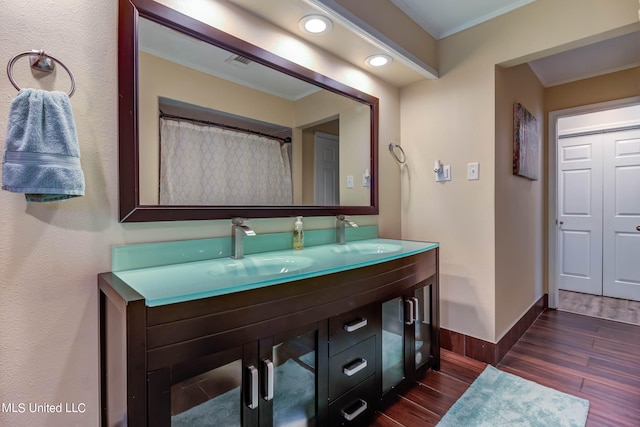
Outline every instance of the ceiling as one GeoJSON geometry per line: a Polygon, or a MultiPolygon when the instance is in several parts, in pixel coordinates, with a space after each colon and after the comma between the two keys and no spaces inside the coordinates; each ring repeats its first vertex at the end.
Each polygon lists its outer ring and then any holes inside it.
{"type": "Polygon", "coordinates": [[[399,87],[427,78],[424,70],[409,66],[394,55],[395,60],[388,65],[375,70],[365,65],[366,58],[372,55],[390,51],[373,38],[337,14],[330,14],[333,24],[333,28],[328,34],[318,35],[307,34],[299,29],[299,20],[306,15],[321,13],[327,15],[330,10],[322,5],[318,0],[229,0],[230,2],[251,13],[326,51],[359,68],[371,72],[386,81],[399,87]]]}
{"type": "MultiPolygon", "coordinates": [[[[364,65],[365,57],[389,49],[385,44],[353,23],[334,13],[331,17],[334,21],[334,29],[328,34],[321,36],[304,34],[299,29],[297,21],[306,14],[331,11],[327,9],[317,10],[323,1],[313,0],[229,0],[240,7],[290,32],[360,68],[364,69],[399,87],[424,79],[428,75],[405,58],[395,56],[391,65],[376,70],[364,65]]],[[[543,85],[547,87],[634,67],[640,65],[640,33],[633,33],[528,62],[543,85]]],[[[536,0],[389,0],[437,40],[464,30],[534,2],[536,0]]]]}
{"type": "MultiPolygon", "coordinates": [[[[544,86],[548,87],[622,70],[640,65],[640,33],[636,32],[538,59],[528,63],[544,86]]],[[[534,0],[389,0],[394,4],[432,36],[438,40],[464,30],[533,2],[534,0]]]]}
{"type": "Polygon", "coordinates": [[[390,1],[417,23],[434,38],[438,40],[466,29],[533,2],[533,0],[407,0],[392,0],[390,1]]]}

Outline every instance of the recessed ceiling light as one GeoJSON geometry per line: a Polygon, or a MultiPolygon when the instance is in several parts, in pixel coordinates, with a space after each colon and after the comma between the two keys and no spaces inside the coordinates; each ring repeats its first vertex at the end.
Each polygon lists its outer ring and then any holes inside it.
{"type": "Polygon", "coordinates": [[[302,18],[299,22],[300,28],[305,31],[311,34],[322,34],[332,30],[333,24],[331,20],[325,16],[321,15],[309,15],[302,18]]]}
{"type": "Polygon", "coordinates": [[[388,55],[384,54],[376,54],[378,55],[373,55],[366,58],[366,63],[371,66],[374,67],[380,67],[392,62],[392,58],[388,55]]]}

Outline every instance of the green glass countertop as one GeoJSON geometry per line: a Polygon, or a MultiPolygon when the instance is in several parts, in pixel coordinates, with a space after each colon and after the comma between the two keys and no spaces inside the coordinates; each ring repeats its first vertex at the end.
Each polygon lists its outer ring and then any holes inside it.
{"type": "Polygon", "coordinates": [[[147,306],[152,307],[238,292],[314,277],[380,263],[427,251],[439,247],[437,243],[397,240],[376,238],[349,242],[344,245],[328,244],[309,247],[297,251],[290,249],[248,255],[241,259],[223,258],[114,272],[120,279],[145,298],[147,306]]]}

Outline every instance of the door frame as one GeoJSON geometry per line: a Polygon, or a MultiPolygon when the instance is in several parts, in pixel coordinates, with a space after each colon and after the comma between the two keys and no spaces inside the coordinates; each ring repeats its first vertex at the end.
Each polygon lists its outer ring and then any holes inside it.
{"type": "Polygon", "coordinates": [[[548,112],[548,135],[547,168],[548,183],[547,194],[547,261],[548,307],[557,309],[559,296],[558,279],[558,271],[559,255],[557,250],[558,244],[557,221],[557,185],[558,181],[557,146],[558,133],[557,126],[560,118],[620,108],[640,104],[640,96],[632,97],[552,111],[548,112]]]}

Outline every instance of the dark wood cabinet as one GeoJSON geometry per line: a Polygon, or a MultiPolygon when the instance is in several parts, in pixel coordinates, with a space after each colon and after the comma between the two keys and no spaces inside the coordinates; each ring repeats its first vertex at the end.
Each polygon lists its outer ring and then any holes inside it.
{"type": "Polygon", "coordinates": [[[199,411],[213,406],[217,414],[228,414],[224,424],[244,426],[278,426],[297,420],[312,426],[363,425],[383,398],[421,369],[439,368],[438,329],[438,248],[385,262],[292,282],[214,297],[154,307],[146,306],[144,299],[113,273],[100,273],[102,416],[102,426],[164,426],[195,425],[199,411]],[[391,382],[384,380],[384,367],[399,366],[400,375],[391,382]],[[390,343],[401,346],[400,361],[390,348],[390,343]],[[418,319],[410,325],[408,316],[418,319]],[[402,335],[388,335],[401,329],[402,335]]]}
{"type": "Polygon", "coordinates": [[[194,360],[165,367],[148,373],[148,424],[157,427],[169,426],[184,427],[211,425],[231,426],[326,425],[326,385],[320,374],[326,370],[323,363],[327,358],[326,322],[316,322],[226,350],[213,353],[194,360]]]}
{"type": "Polygon", "coordinates": [[[430,368],[439,370],[440,366],[439,327],[439,290],[436,276],[432,276],[394,297],[381,303],[381,312],[382,358],[381,363],[383,396],[409,380],[414,379],[421,370],[430,368]]]}

